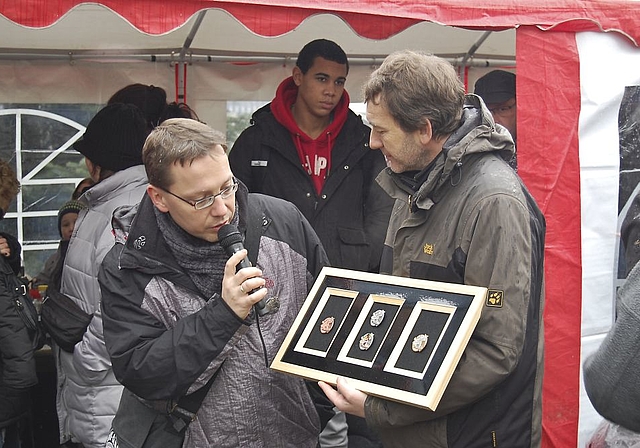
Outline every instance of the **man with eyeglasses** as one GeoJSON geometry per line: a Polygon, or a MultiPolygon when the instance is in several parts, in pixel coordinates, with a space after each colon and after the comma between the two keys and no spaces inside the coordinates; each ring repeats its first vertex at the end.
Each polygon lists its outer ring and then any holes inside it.
{"type": "Polygon", "coordinates": [[[114,213],[114,228],[117,244],[105,258],[99,278],[102,290],[105,342],[117,377],[125,387],[108,446],[128,447],[132,440],[146,440],[141,446],[225,447],[274,446],[316,448],[321,426],[333,416],[332,406],[318,390],[316,395],[303,380],[273,371],[268,367],[299,311],[315,278],[328,259],[316,234],[295,206],[281,199],[248,193],[246,186],[234,178],[228,161],[224,135],[195,120],[169,119],[153,130],[146,141],[142,157],[149,180],[146,197],[135,207],[124,208],[114,213]],[[244,249],[229,257],[220,243],[218,233],[226,224],[234,224],[243,235],[249,229],[256,229],[259,251],[253,266],[236,271],[236,267],[248,254],[244,249]],[[182,396],[202,393],[202,403],[196,411],[183,406],[182,396]],[[265,298],[267,313],[256,314],[253,305],[265,298]]]}
{"type": "MultiPolygon", "coordinates": [[[[493,70],[480,78],[475,82],[474,93],[482,98],[490,112],[492,113],[495,123],[504,126],[510,133],[515,144],[517,137],[516,114],[516,75],[511,72],[503,70],[493,70]]],[[[508,162],[516,169],[516,156],[508,162]]]]}

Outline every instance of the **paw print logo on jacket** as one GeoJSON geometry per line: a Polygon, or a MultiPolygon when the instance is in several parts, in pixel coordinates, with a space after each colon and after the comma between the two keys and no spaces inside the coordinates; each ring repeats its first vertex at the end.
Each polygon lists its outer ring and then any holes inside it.
{"type": "Polygon", "coordinates": [[[499,290],[489,290],[487,296],[486,305],[490,307],[502,307],[503,305],[503,298],[504,292],[499,290]]]}

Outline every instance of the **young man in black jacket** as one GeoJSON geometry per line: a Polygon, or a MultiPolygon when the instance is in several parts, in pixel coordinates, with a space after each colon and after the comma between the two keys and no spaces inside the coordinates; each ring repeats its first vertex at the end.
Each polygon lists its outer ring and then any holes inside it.
{"type": "Polygon", "coordinates": [[[392,203],[391,198],[375,183],[375,178],[386,165],[382,153],[369,150],[369,128],[349,108],[349,95],[344,88],[349,68],[346,54],[335,42],[319,38],[307,44],[300,52],[291,76],[281,83],[272,102],[254,113],[251,126],[243,131],[235,143],[229,155],[231,167],[236,177],[244,182],[250,191],[283,198],[295,204],[310,222],[318,234],[333,266],[377,273],[392,203]]]}
{"type": "MultiPolygon", "coordinates": [[[[286,199],[298,207],[314,228],[321,240],[332,266],[378,273],[384,239],[393,201],[375,182],[375,178],[386,165],[382,154],[369,148],[370,129],[349,108],[349,96],[345,88],[349,67],[347,56],[337,43],[324,39],[317,39],[306,44],[300,52],[291,76],[280,83],[272,102],[254,113],[251,126],[242,132],[232,148],[229,157],[233,172],[251,191],[286,199]]],[[[364,422],[350,416],[354,421],[351,428],[363,428],[354,438],[376,439],[366,429],[364,422]]],[[[340,443],[328,442],[327,446],[345,446],[340,443]]]]}

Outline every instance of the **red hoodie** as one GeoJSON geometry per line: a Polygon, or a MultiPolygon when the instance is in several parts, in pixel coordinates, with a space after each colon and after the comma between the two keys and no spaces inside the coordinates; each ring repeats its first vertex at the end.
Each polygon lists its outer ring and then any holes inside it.
{"type": "Polygon", "coordinates": [[[276,120],[290,132],[295,145],[302,165],[311,178],[317,193],[321,193],[327,174],[330,170],[331,154],[334,141],[340,132],[347,118],[349,101],[349,95],[345,89],[340,100],[332,112],[332,120],[326,129],[316,139],[312,139],[299,128],[293,117],[291,109],[297,98],[298,89],[291,76],[282,82],[277,89],[275,98],[271,102],[271,110],[276,120]]]}

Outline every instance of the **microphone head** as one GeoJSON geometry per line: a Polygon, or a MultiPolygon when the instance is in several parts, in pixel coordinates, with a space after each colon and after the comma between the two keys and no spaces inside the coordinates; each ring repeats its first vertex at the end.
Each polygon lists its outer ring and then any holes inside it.
{"type": "Polygon", "coordinates": [[[226,224],[219,229],[218,234],[218,239],[222,247],[226,249],[232,245],[238,243],[242,243],[243,239],[242,236],[236,226],[232,224],[226,224]]]}

